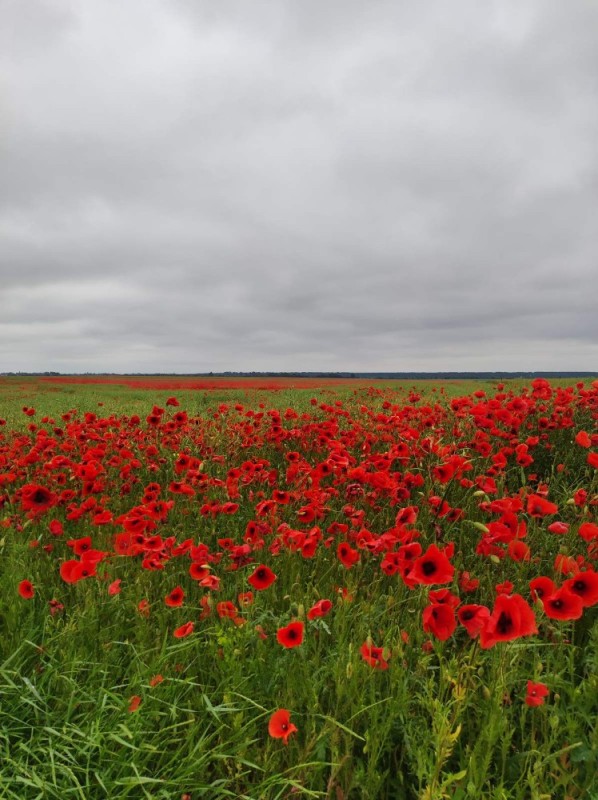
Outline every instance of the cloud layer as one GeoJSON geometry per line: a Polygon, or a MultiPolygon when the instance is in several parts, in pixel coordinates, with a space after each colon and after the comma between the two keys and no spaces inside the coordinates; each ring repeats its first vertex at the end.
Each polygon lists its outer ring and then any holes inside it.
{"type": "Polygon", "coordinates": [[[425,3],[293,0],[267,1],[118,0],[0,0],[0,273],[0,370],[116,371],[327,370],[598,370],[598,240],[595,216],[598,197],[598,6],[578,0],[425,3]]]}

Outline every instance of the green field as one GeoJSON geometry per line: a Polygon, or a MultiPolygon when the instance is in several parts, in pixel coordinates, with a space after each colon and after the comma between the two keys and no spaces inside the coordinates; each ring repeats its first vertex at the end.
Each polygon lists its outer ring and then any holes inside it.
{"type": "Polygon", "coordinates": [[[397,383],[271,381],[269,388],[246,381],[193,389],[165,379],[130,379],[124,384],[63,382],[11,376],[0,381],[0,799],[294,798],[443,800],[568,800],[597,797],[598,517],[598,381],[397,383]],[[286,731],[268,723],[281,708],[291,713],[286,731]],[[477,608],[478,629],[470,628],[462,607],[477,608]],[[262,574],[276,576],[266,587],[262,574]]]}

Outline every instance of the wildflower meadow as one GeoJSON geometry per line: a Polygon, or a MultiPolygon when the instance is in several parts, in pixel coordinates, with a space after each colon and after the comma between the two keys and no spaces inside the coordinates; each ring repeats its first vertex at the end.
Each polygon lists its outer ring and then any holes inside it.
{"type": "Polygon", "coordinates": [[[44,379],[0,378],[0,797],[6,800],[119,798],[280,800],[288,798],[447,800],[579,800],[598,797],[598,624],[598,380],[417,384],[324,381],[149,379],[44,379]]]}

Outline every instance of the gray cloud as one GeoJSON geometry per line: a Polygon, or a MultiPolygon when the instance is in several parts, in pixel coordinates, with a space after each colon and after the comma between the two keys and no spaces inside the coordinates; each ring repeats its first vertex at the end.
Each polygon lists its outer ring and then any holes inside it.
{"type": "Polygon", "coordinates": [[[598,7],[582,0],[479,3],[469,0],[420,4],[387,2],[204,2],[153,0],[67,2],[0,0],[0,273],[0,370],[86,371],[313,370],[598,369],[598,334],[596,316],[598,165],[598,7]]]}

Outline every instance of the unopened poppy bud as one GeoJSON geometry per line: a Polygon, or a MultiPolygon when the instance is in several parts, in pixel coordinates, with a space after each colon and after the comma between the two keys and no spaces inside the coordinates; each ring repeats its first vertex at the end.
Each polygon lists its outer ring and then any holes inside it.
{"type": "Polygon", "coordinates": [[[352,676],[353,672],[353,666],[352,662],[348,662],[347,664],[346,671],[346,676],[349,680],[352,676]]]}
{"type": "Polygon", "coordinates": [[[482,692],[484,696],[484,698],[488,700],[489,699],[491,698],[491,692],[489,688],[485,686],[484,685],[482,692]]]}

